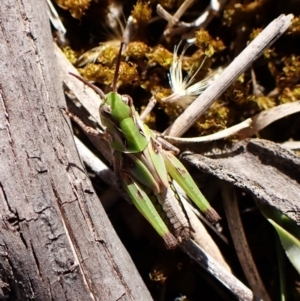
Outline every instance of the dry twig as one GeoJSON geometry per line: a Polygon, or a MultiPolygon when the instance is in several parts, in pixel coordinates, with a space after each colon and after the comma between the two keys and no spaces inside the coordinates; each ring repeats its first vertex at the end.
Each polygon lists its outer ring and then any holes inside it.
{"type": "Polygon", "coordinates": [[[224,207],[226,215],[226,219],[228,224],[236,252],[245,275],[250,287],[256,296],[258,296],[265,301],[271,301],[269,294],[268,294],[259,274],[254,261],[244,232],[237,201],[237,197],[235,192],[235,188],[226,183],[221,182],[221,187],[224,207]]]}
{"type": "Polygon", "coordinates": [[[239,56],[234,59],[234,60],[210,86],[186,109],[164,133],[165,134],[171,136],[182,136],[212,104],[243,72],[247,70],[256,59],[281,36],[287,29],[290,26],[293,15],[282,15],[273,21],[249,44],[239,56]]]}

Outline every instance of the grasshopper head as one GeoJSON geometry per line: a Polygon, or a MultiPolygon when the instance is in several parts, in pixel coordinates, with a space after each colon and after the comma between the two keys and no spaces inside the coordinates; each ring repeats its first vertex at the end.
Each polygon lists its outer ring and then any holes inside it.
{"type": "Polygon", "coordinates": [[[106,101],[103,103],[110,106],[110,112],[111,116],[116,123],[118,124],[123,120],[129,117],[132,115],[131,110],[127,103],[123,101],[122,96],[116,92],[109,92],[106,97],[106,101]]]}
{"type": "MultiPolygon", "coordinates": [[[[117,84],[118,74],[120,66],[122,50],[124,44],[122,41],[120,48],[116,64],[116,67],[113,82],[113,91],[107,94],[104,103],[110,106],[110,113],[112,118],[116,124],[120,124],[123,120],[127,118],[131,118],[133,116],[132,109],[132,104],[133,102],[129,95],[121,95],[117,93],[117,84]]],[[[100,110],[101,112],[101,107],[100,110]]]]}

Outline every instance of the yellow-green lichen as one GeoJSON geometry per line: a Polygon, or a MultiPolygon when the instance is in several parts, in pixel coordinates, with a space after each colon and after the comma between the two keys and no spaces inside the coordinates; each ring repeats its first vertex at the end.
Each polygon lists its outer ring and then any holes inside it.
{"type": "Polygon", "coordinates": [[[137,65],[132,63],[121,62],[119,71],[118,76],[118,86],[129,85],[133,86],[137,86],[138,85],[140,81],[139,74],[137,70],[137,65]]]}
{"type": "Polygon", "coordinates": [[[300,33],[300,20],[299,16],[295,16],[292,20],[292,24],[290,26],[287,31],[287,34],[292,35],[296,35],[300,33]]]}
{"type": "Polygon", "coordinates": [[[99,83],[107,85],[111,85],[114,77],[114,70],[100,64],[89,64],[84,67],[85,68],[79,69],[80,74],[85,78],[88,80],[93,81],[99,82],[99,83]]]}
{"type": "Polygon", "coordinates": [[[73,64],[77,61],[78,53],[71,48],[70,46],[65,46],[67,47],[62,48],[62,50],[65,55],[69,61],[73,64]]]}
{"type": "Polygon", "coordinates": [[[195,39],[196,37],[195,45],[199,47],[207,57],[211,57],[212,56],[217,52],[219,52],[225,49],[225,46],[223,42],[218,38],[212,38],[206,30],[202,29],[199,29],[201,30],[195,32],[195,39]]]}
{"type": "Polygon", "coordinates": [[[148,47],[146,43],[139,41],[135,41],[129,43],[124,54],[124,55],[135,59],[139,59],[144,58],[148,50],[148,47]]]}
{"type": "Polygon", "coordinates": [[[85,12],[89,7],[90,5],[92,0],[56,0],[56,3],[62,8],[70,11],[71,15],[75,18],[80,19],[85,12]]]}
{"type": "Polygon", "coordinates": [[[160,45],[159,45],[149,50],[151,51],[147,53],[146,56],[148,59],[148,63],[149,65],[158,64],[167,69],[169,69],[173,60],[173,54],[162,46],[160,45]]]}
{"type": "Polygon", "coordinates": [[[152,14],[152,10],[148,2],[138,0],[136,4],[131,12],[131,16],[139,23],[147,23],[151,18],[152,14]]]}
{"type": "Polygon", "coordinates": [[[259,17],[265,10],[266,12],[271,1],[269,0],[260,0],[258,1],[248,1],[245,3],[236,3],[236,1],[230,1],[226,7],[223,13],[223,22],[229,27],[239,23],[242,22],[246,24],[247,21],[251,22],[251,18],[255,16],[259,17]]]}
{"type": "Polygon", "coordinates": [[[274,98],[261,95],[251,95],[247,97],[248,102],[249,101],[251,101],[256,104],[259,111],[261,111],[269,109],[274,107],[275,105],[276,107],[276,103],[274,99],[274,98]]]}
{"type": "Polygon", "coordinates": [[[278,99],[280,104],[281,104],[298,101],[300,100],[300,86],[299,84],[292,88],[287,87],[283,89],[282,93],[279,95],[278,99]]]}
{"type": "Polygon", "coordinates": [[[120,47],[121,42],[116,40],[112,41],[110,41],[102,43],[101,44],[101,52],[98,57],[98,62],[104,65],[106,65],[111,66],[115,61],[118,55],[120,47]]]}
{"type": "MultiPolygon", "coordinates": [[[[85,78],[92,81],[95,81],[102,84],[108,85],[112,85],[114,77],[115,71],[115,66],[111,68],[100,64],[88,64],[83,68],[79,70],[80,74],[85,78]]],[[[139,85],[139,75],[137,69],[137,65],[130,63],[121,62],[118,75],[118,79],[117,86],[130,85],[139,85]]]]}
{"type": "Polygon", "coordinates": [[[227,126],[229,115],[229,111],[228,107],[221,103],[215,102],[208,111],[199,118],[195,125],[198,130],[200,135],[207,135],[221,130],[226,128],[227,126]]]}

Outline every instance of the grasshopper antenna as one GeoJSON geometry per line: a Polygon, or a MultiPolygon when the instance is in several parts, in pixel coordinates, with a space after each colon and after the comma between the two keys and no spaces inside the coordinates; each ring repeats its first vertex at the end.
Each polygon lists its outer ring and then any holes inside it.
{"type": "Polygon", "coordinates": [[[113,84],[112,88],[115,93],[117,92],[117,83],[118,75],[120,67],[121,59],[122,50],[124,45],[124,43],[122,40],[118,55],[117,59],[115,72],[113,80],[113,84]]]}
{"type": "Polygon", "coordinates": [[[86,80],[76,74],[75,74],[71,72],[69,72],[69,74],[76,78],[92,89],[99,95],[100,95],[101,99],[105,99],[105,95],[102,90],[97,87],[94,85],[90,83],[86,80]]]}

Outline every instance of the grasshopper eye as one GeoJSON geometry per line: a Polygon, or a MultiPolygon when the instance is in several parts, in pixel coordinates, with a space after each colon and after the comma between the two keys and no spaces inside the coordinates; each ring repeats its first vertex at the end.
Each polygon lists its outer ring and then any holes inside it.
{"type": "Polygon", "coordinates": [[[133,101],[131,97],[128,95],[124,94],[121,96],[121,100],[124,101],[122,102],[129,106],[133,106],[133,101]]]}
{"type": "Polygon", "coordinates": [[[104,103],[101,107],[102,112],[104,112],[108,114],[108,116],[111,115],[111,107],[109,105],[105,104],[104,103]]]}
{"type": "Polygon", "coordinates": [[[129,99],[128,95],[122,95],[121,98],[122,102],[126,104],[127,106],[129,103],[129,99]]]}

